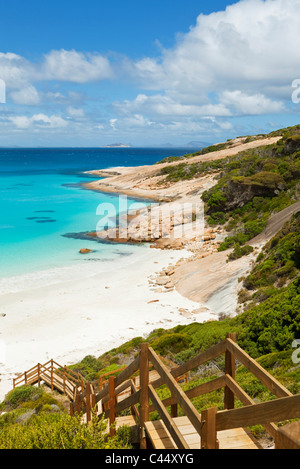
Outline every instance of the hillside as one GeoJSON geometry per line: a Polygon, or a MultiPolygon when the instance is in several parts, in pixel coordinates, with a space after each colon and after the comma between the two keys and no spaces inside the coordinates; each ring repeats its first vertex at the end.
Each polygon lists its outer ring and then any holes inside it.
{"type": "MultiPolygon", "coordinates": [[[[172,274],[174,285],[178,292],[198,301],[209,300],[214,292],[221,291],[231,278],[236,278],[240,271],[236,296],[238,309],[231,314],[219,314],[217,319],[202,323],[195,321],[188,325],[180,325],[170,329],[160,328],[141,338],[137,330],[137,337],[97,357],[90,355],[71,367],[78,370],[89,380],[94,380],[102,374],[116,370],[129,363],[138,353],[141,343],[148,342],[156,352],[177,364],[181,364],[224,339],[228,333],[236,332],[238,344],[294,394],[300,393],[300,365],[293,360],[293,342],[300,338],[300,218],[299,196],[300,182],[300,125],[255,138],[246,137],[212,147],[192,155],[186,155],[179,159],[171,159],[144,169],[144,173],[135,173],[136,189],[141,194],[164,200],[169,200],[190,192],[204,202],[206,225],[220,236],[212,251],[203,257],[203,251],[193,248],[194,255],[190,260],[175,266],[172,274]],[[205,270],[212,275],[200,276],[205,270]]],[[[15,425],[24,409],[39,408],[28,419],[28,425],[49,425],[50,421],[59,419],[52,415],[50,405],[57,403],[39,395],[40,405],[35,406],[26,394],[22,402],[14,407],[9,398],[1,405],[8,413],[0,417],[0,446],[5,444],[1,437],[7,430],[21,434],[15,425]],[[41,411],[43,420],[36,422],[37,415],[41,411]],[[43,412],[49,413],[46,419],[43,412]]],[[[238,364],[237,381],[256,402],[270,400],[274,398],[244,367],[238,364]]],[[[224,371],[224,359],[217,359],[191,372],[189,383],[183,385],[183,390],[207,381],[224,371]]],[[[94,188],[129,193],[130,169],[118,169],[105,180],[92,184],[94,188]]],[[[214,392],[194,400],[197,410],[215,406],[221,410],[223,403],[220,393],[214,392]]],[[[126,435],[122,435],[112,442],[112,447],[127,447],[126,435]]],[[[107,444],[100,428],[98,447],[107,444]]],[[[260,427],[252,429],[254,433],[264,438],[265,432],[260,427]]],[[[161,387],[158,392],[161,397],[169,397],[166,387],[161,387]]],[[[154,412],[151,419],[158,418],[154,412]]]]}
{"type": "MultiPolygon", "coordinates": [[[[218,321],[212,321],[202,324],[196,323],[186,326],[179,326],[170,330],[162,329],[155,330],[149,337],[139,337],[97,358],[89,357],[74,367],[94,378],[102,372],[115,369],[135,355],[141,343],[147,341],[159,353],[180,364],[225,338],[229,332],[237,332],[239,345],[243,348],[293,393],[300,393],[300,367],[292,361],[292,342],[300,337],[300,265],[299,261],[300,243],[300,214],[299,199],[300,177],[300,126],[293,128],[283,129],[266,137],[281,137],[275,143],[246,151],[232,156],[208,162],[198,162],[191,166],[192,156],[187,163],[184,157],[176,164],[172,158],[172,167],[166,166],[160,170],[170,187],[182,180],[194,182],[199,177],[213,173],[216,177],[216,184],[203,194],[207,222],[210,226],[224,229],[226,234],[217,252],[204,259],[208,264],[212,262],[213,256],[226,256],[228,265],[245,256],[252,256],[253,260],[250,271],[241,278],[238,298],[239,314],[234,317],[220,316],[218,321]]],[[[249,376],[244,367],[240,367],[237,374],[250,395],[257,400],[266,399],[265,389],[249,376]]],[[[204,285],[198,272],[203,259],[193,259],[189,264],[186,277],[191,290],[195,289],[198,273],[199,289],[204,285]],[[193,264],[195,276],[191,276],[193,264]]],[[[201,381],[218,372],[225,364],[214,361],[209,367],[195,371],[194,379],[201,381]]],[[[212,394],[209,400],[197,402],[198,407],[220,405],[217,395],[212,394]]],[[[182,282],[182,271],[187,268],[186,264],[176,267],[182,282]]],[[[180,290],[180,282],[175,286],[180,290]]]]}

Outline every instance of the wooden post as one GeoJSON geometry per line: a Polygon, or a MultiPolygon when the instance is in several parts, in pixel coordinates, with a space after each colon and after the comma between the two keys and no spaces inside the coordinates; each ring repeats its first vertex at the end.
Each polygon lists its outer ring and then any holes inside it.
{"type": "Polygon", "coordinates": [[[53,359],[51,359],[51,389],[53,392],[53,359]]]}
{"type": "Polygon", "coordinates": [[[219,445],[217,439],[216,424],[216,420],[217,408],[211,408],[202,411],[201,416],[202,427],[201,430],[201,449],[218,449],[219,445]]]}
{"type": "MultiPolygon", "coordinates": [[[[134,406],[131,406],[130,411],[131,411],[131,415],[134,416],[135,416],[135,411],[134,406]]],[[[130,395],[134,394],[134,391],[132,386],[131,385],[130,394],[130,395]]]]}
{"type": "Polygon", "coordinates": [[[171,417],[174,418],[178,417],[178,407],[177,402],[176,404],[172,404],[171,407],[171,417]]]}
{"type": "Polygon", "coordinates": [[[87,383],[86,386],[86,410],[87,422],[88,424],[91,420],[91,396],[90,383],[87,383]]]}
{"type": "Polygon", "coordinates": [[[277,430],[275,440],[275,449],[300,449],[300,422],[296,421],[277,430]]]}
{"type": "MultiPolygon", "coordinates": [[[[225,374],[226,374],[230,375],[234,380],[235,378],[235,358],[234,354],[226,350],[225,355],[225,374]]],[[[233,409],[235,406],[235,398],[234,394],[227,385],[226,387],[225,385],[224,396],[224,409],[233,409]]],[[[226,336],[235,342],[236,342],[236,333],[231,333],[226,336]]]]}
{"type": "Polygon", "coordinates": [[[149,421],[149,393],[148,389],[149,383],[149,344],[144,343],[141,344],[140,359],[140,449],[146,449],[147,447],[145,433],[145,428],[144,426],[145,422],[149,421]]]}
{"type": "Polygon", "coordinates": [[[40,387],[40,364],[38,364],[38,387],[40,387]]]}
{"type": "Polygon", "coordinates": [[[116,435],[116,431],[114,426],[115,424],[116,417],[115,412],[115,377],[110,375],[109,380],[109,412],[110,432],[110,436],[113,437],[116,435]]]}
{"type": "Polygon", "coordinates": [[[64,370],[63,381],[63,390],[65,391],[63,391],[66,396],[66,384],[65,386],[66,378],[66,366],[64,366],[64,370]]]}
{"type": "Polygon", "coordinates": [[[96,401],[96,397],[94,389],[94,386],[91,386],[91,405],[93,413],[95,410],[96,412],[96,408],[97,404],[96,401]]]}
{"type": "Polygon", "coordinates": [[[26,372],[24,373],[25,385],[27,385],[27,373],[26,372]]]}
{"type": "Polygon", "coordinates": [[[80,395],[77,389],[76,391],[76,396],[75,409],[76,413],[80,414],[81,410],[81,404],[80,395]]]}

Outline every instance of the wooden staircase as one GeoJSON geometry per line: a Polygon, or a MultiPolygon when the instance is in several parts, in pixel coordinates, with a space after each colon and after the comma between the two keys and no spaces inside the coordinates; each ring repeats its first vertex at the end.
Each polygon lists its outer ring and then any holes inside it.
{"type": "MultiPolygon", "coordinates": [[[[247,429],[239,428],[218,432],[218,439],[219,449],[262,449],[259,443],[254,438],[252,434],[247,429]]],[[[162,420],[157,421],[150,421],[145,423],[145,427],[153,448],[158,450],[165,449],[178,449],[175,443],[162,420]]],[[[196,450],[201,448],[201,439],[197,431],[186,416],[181,416],[173,419],[174,422],[186,443],[188,449],[196,450]]]]}
{"type": "Polygon", "coordinates": [[[289,391],[237,345],[235,334],[230,334],[225,340],[180,366],[168,363],[147,344],[142,344],[140,352],[132,363],[121,371],[102,376],[100,381],[90,383],[77,373],[65,367],[61,367],[52,360],[44,365],[38,365],[14,380],[14,387],[24,384],[39,384],[43,382],[49,386],[65,393],[70,399],[70,414],[81,413],[88,424],[91,420],[94,413],[107,422],[110,435],[114,436],[119,427],[125,425],[131,427],[133,439],[141,448],[194,450],[199,449],[262,449],[247,428],[251,426],[262,424],[274,440],[278,448],[300,448],[300,422],[294,423],[289,433],[287,427],[279,428],[277,424],[283,421],[300,418],[300,395],[294,395],[289,391]],[[276,396],[274,400],[256,404],[239,385],[235,379],[236,362],[242,364],[276,396]],[[225,371],[223,375],[206,383],[193,387],[186,391],[182,389],[180,382],[187,380],[188,372],[225,353],[225,371]],[[193,398],[224,388],[224,409],[220,410],[216,408],[204,409],[199,413],[192,402],[193,398]],[[161,400],[156,391],[163,384],[169,389],[171,397],[161,400]],[[150,415],[155,411],[159,414],[160,420],[151,420],[150,415]],[[244,407],[235,407],[237,398],[244,407]]]}

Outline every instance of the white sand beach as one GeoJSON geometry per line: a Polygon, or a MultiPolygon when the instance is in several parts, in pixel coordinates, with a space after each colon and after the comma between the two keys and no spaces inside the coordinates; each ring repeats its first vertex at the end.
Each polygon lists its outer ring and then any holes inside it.
{"type": "Polygon", "coordinates": [[[90,354],[97,356],[137,336],[147,335],[157,327],[170,328],[180,324],[186,324],[196,321],[202,322],[216,317],[212,312],[204,308],[201,312],[193,313],[201,305],[182,296],[175,290],[166,292],[160,291],[149,282],[150,277],[154,277],[164,268],[191,254],[186,251],[162,251],[141,246],[130,256],[126,256],[117,261],[76,270],[70,268],[53,270],[0,281],[1,298],[0,315],[1,332],[0,339],[0,360],[1,364],[0,399],[12,388],[12,379],[39,363],[44,363],[52,358],[62,365],[74,364],[90,354]]]}
{"type": "MultiPolygon", "coordinates": [[[[223,235],[219,229],[219,234],[213,235],[208,243],[195,239],[191,245],[177,250],[150,248],[149,244],[132,247],[132,254],[113,261],[82,264],[0,280],[0,401],[12,387],[12,378],[40,363],[45,363],[52,358],[61,365],[71,365],[81,360],[87,355],[97,356],[137,336],[146,336],[159,327],[166,329],[179,325],[218,319],[221,313],[235,315],[237,306],[238,279],[250,268],[255,253],[227,264],[227,253],[217,253],[218,244],[214,239],[223,235]],[[156,285],[155,280],[163,269],[173,269],[172,288],[156,285]]],[[[120,176],[107,176],[106,181],[89,184],[89,189],[126,193],[127,187],[131,187],[130,194],[138,197],[154,195],[183,203],[187,200],[200,200],[201,193],[215,183],[213,175],[164,187],[161,183],[157,186],[156,168],[146,166],[145,173],[137,172],[134,168],[123,170],[117,167],[120,176]]],[[[272,224],[268,233],[263,233],[256,246],[261,246],[272,233],[272,224]]],[[[228,151],[210,153],[209,159],[228,156],[228,151]]],[[[245,149],[245,145],[238,142],[234,154],[245,149]]],[[[280,217],[274,221],[276,230],[284,218],[280,217]]],[[[260,145],[267,142],[259,140],[256,144],[260,145]]],[[[189,234],[187,244],[192,240],[189,234]]]]}

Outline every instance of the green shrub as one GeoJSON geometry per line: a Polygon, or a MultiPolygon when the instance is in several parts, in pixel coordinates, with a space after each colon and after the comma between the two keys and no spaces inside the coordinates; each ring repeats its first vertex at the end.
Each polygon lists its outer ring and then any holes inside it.
{"type": "Polygon", "coordinates": [[[187,334],[177,333],[173,333],[171,334],[166,334],[157,339],[153,341],[152,346],[159,354],[166,354],[170,352],[176,354],[188,347],[192,339],[187,334]]]}
{"type": "Polygon", "coordinates": [[[245,185],[249,185],[265,187],[267,189],[275,190],[279,188],[281,190],[284,186],[284,180],[281,175],[274,172],[266,171],[261,171],[249,177],[243,177],[235,178],[235,182],[245,185]]]}
{"type": "Polygon", "coordinates": [[[108,449],[126,449],[130,448],[130,438],[129,431],[125,429],[121,429],[114,438],[110,438],[107,433],[107,425],[100,421],[94,417],[90,425],[82,423],[80,415],[73,417],[67,414],[56,415],[47,413],[39,416],[33,416],[28,423],[24,425],[12,424],[0,430],[0,448],[3,449],[108,449]]]}
{"type": "Polygon", "coordinates": [[[16,388],[7,394],[5,401],[7,404],[13,408],[15,408],[22,404],[28,401],[34,401],[41,397],[44,391],[40,388],[34,387],[29,385],[25,385],[16,388]]]}
{"type": "Polygon", "coordinates": [[[210,226],[219,225],[224,225],[228,219],[228,215],[223,212],[214,212],[208,219],[208,223],[210,226]]]}
{"type": "Polygon", "coordinates": [[[235,244],[233,252],[229,254],[228,258],[230,259],[228,260],[235,260],[248,255],[254,251],[252,250],[254,250],[252,246],[248,245],[242,247],[238,244],[235,244]]]}

